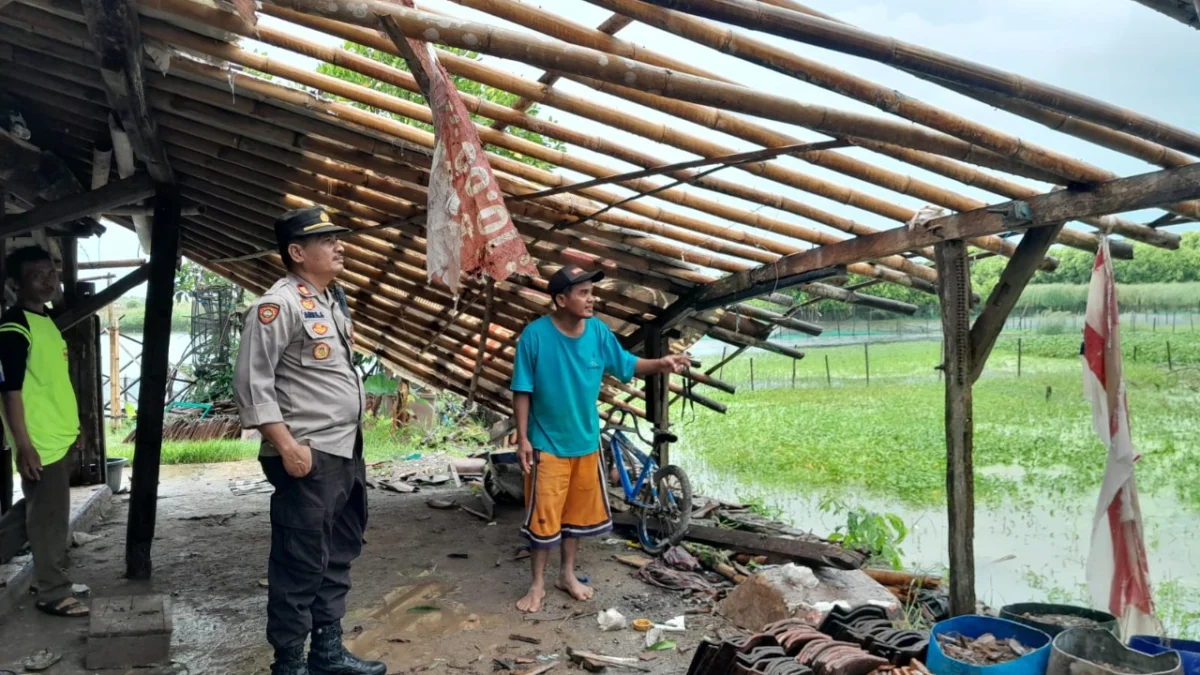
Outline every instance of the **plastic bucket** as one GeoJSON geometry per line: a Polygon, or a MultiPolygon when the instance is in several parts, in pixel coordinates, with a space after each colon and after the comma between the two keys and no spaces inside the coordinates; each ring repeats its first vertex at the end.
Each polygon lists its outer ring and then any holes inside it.
{"type": "Polygon", "coordinates": [[[1047,675],[1183,675],[1179,652],[1169,651],[1153,656],[1128,648],[1109,631],[1098,628],[1075,628],[1060,633],[1053,641],[1047,675]]]}
{"type": "Polygon", "coordinates": [[[1105,629],[1117,636],[1119,629],[1117,619],[1110,613],[1072,605],[1039,603],[1019,603],[1001,607],[1000,617],[1036,628],[1053,637],[1066,630],[1076,627],[1096,627],[1105,629]],[[1090,626],[1066,626],[1026,617],[1026,613],[1033,616],[1054,615],[1079,618],[1091,622],[1090,626]]]}
{"type": "Polygon", "coordinates": [[[1050,654],[1051,637],[1040,630],[1009,620],[991,617],[967,615],[940,622],[934,626],[929,643],[927,666],[934,675],[1041,675],[1045,673],[1050,654]],[[998,640],[1014,639],[1034,651],[1010,662],[985,666],[975,665],[952,658],[943,652],[936,636],[944,634],[957,634],[973,639],[992,633],[998,640]]]}
{"type": "Polygon", "coordinates": [[[1200,642],[1169,638],[1139,635],[1130,639],[1129,644],[1130,648],[1151,655],[1156,655],[1171,651],[1178,652],[1183,670],[1185,675],[1200,675],[1200,642]]]}
{"type": "Polygon", "coordinates": [[[113,494],[117,494],[122,487],[123,469],[128,460],[125,458],[115,457],[117,458],[108,458],[106,462],[106,483],[113,494]]]}

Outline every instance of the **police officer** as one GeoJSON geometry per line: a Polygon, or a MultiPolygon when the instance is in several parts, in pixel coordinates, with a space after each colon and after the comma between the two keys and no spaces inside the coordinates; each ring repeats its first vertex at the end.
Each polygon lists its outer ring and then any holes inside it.
{"type": "Polygon", "coordinates": [[[361,429],[365,393],[352,364],[353,328],[344,297],[332,281],[344,269],[343,247],[336,234],[349,230],[331,223],[328,214],[317,207],[286,212],[274,223],[280,254],[288,273],[251,307],[245,319],[235,373],[235,395],[244,428],[258,428],[263,438],[259,459],[268,480],[274,487],[270,511],[272,537],[268,571],[267,641],[275,648],[274,675],[385,675],[384,663],[361,660],[343,647],[341,622],[350,585],[350,564],[360,553],[368,515],[361,429]],[[303,658],[305,640],[311,631],[312,641],[307,661],[303,658]]]}

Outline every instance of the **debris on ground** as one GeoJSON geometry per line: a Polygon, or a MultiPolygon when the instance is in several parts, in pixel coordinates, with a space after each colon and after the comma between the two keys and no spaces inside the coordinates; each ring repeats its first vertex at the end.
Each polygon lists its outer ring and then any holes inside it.
{"type": "Polygon", "coordinates": [[[29,672],[39,672],[44,671],[56,664],[62,659],[60,655],[48,649],[42,649],[26,658],[22,663],[22,667],[29,672]]]}
{"type": "Polygon", "coordinates": [[[605,666],[621,667],[644,672],[652,672],[649,668],[640,665],[640,659],[609,656],[588,651],[576,650],[572,648],[567,651],[572,662],[580,665],[591,672],[595,672],[605,666]]]}
{"type": "Polygon", "coordinates": [[[1027,612],[1022,614],[1022,618],[1033,621],[1058,626],[1065,628],[1088,627],[1095,627],[1099,625],[1099,622],[1085,617],[1079,616],[1055,614],[1036,614],[1027,612]]]}
{"type": "Polygon", "coordinates": [[[432,508],[442,510],[447,510],[455,508],[458,506],[456,502],[452,500],[436,499],[430,499],[425,503],[432,508]]]}
{"type": "Polygon", "coordinates": [[[616,561],[639,570],[653,563],[654,559],[644,555],[635,553],[616,557],[616,561]]]}
{"type": "Polygon", "coordinates": [[[599,613],[597,619],[600,630],[606,632],[610,631],[621,630],[626,627],[626,617],[614,608],[610,608],[599,613]]]}
{"type": "Polygon", "coordinates": [[[73,547],[81,547],[87,544],[95,541],[101,538],[100,536],[80,531],[72,532],[71,541],[73,547]]]}
{"type": "Polygon", "coordinates": [[[539,645],[543,642],[539,639],[518,634],[509,634],[509,639],[512,640],[526,643],[535,645],[539,645]]]}
{"type": "Polygon", "coordinates": [[[1035,650],[1014,639],[999,639],[989,633],[974,639],[955,633],[937,634],[937,640],[943,651],[951,658],[974,665],[984,666],[1010,662],[1030,653],[1035,650]]]}

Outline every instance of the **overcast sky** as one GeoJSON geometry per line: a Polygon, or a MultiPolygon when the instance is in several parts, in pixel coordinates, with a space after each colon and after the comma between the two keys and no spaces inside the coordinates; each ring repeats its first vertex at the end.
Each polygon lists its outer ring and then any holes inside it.
{"type": "MultiPolygon", "coordinates": [[[[861,27],[1128,107],[1184,128],[1197,130],[1200,106],[1195,64],[1200,63],[1200,33],[1131,0],[1015,0],[1001,3],[978,0],[813,0],[809,5],[861,27]]],[[[763,39],[994,127],[1126,176],[1157,168],[1061,134],[873,62],[760,34],[763,39]]],[[[745,86],[815,104],[875,115],[885,114],[876,109],[636,23],[617,36],[737,80],[745,86]]],[[[739,150],[754,148],[750,144],[593,91],[574,82],[564,81],[555,86],[651,121],[662,122],[739,150]]],[[[729,169],[722,176],[794,197],[826,210],[884,230],[900,223],[729,169]]],[[[625,143],[671,162],[695,157],[558,110],[545,110],[542,114],[575,129],[625,143]]],[[[127,258],[139,254],[136,236],[113,225],[103,237],[82,242],[80,260],[127,258]]],[[[781,161],[804,172],[916,209],[924,203],[788,157],[781,161]]],[[[995,202],[1003,199],[856,148],[849,154],[979,199],[995,202]]],[[[599,25],[610,13],[583,0],[526,0],[526,4],[542,7],[590,26],[599,25]]],[[[445,0],[417,0],[418,7],[524,30],[445,0]]],[[[699,190],[705,197],[818,229],[814,222],[699,190]]],[[[315,61],[248,40],[243,47],[254,48],[294,64],[315,69],[315,61]]],[[[573,146],[569,152],[623,171],[636,168],[573,146]]],[[[527,66],[485,57],[488,63],[535,79],[541,72],[527,66]]],[[[263,24],[293,28],[309,39],[337,45],[337,40],[262,16],[263,24]]],[[[756,120],[805,140],[821,140],[821,135],[780,123],[756,120]]],[[[662,203],[655,203],[712,221],[711,217],[662,203]]],[[[1152,214],[1133,214],[1130,219],[1145,221],[1152,214]]],[[[576,180],[585,177],[565,172],[576,180]]]]}

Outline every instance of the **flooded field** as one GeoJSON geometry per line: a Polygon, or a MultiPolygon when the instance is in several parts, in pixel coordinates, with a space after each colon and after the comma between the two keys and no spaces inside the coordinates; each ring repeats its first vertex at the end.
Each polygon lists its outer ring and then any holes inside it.
{"type": "MultiPolygon", "coordinates": [[[[726,370],[725,379],[739,383],[739,394],[719,398],[731,406],[727,416],[675,407],[672,412],[682,439],[674,456],[705,494],[750,501],[822,536],[845,524],[847,517],[820,508],[828,497],[863,510],[898,515],[910,531],[900,548],[907,567],[943,572],[947,563],[942,386],[932,368],[939,356],[937,343],[871,345],[871,385],[854,377],[862,346],[811,351],[800,373],[794,390],[788,377],[769,378],[774,369],[790,370],[791,362],[757,354],[758,389],[748,391],[743,363],[726,370]],[[830,355],[832,387],[826,382],[824,354],[830,355]]],[[[1022,378],[1015,377],[1015,354],[1000,350],[991,358],[993,367],[977,385],[975,406],[977,491],[976,540],[978,598],[996,608],[1008,603],[1043,600],[1086,603],[1085,564],[1105,453],[1091,430],[1090,406],[1081,398],[1078,359],[1025,357],[1022,378]]],[[[1174,636],[1200,636],[1200,537],[1200,506],[1196,462],[1200,454],[1200,372],[1146,362],[1126,366],[1135,444],[1144,456],[1137,469],[1158,611],[1174,636]]]]}

